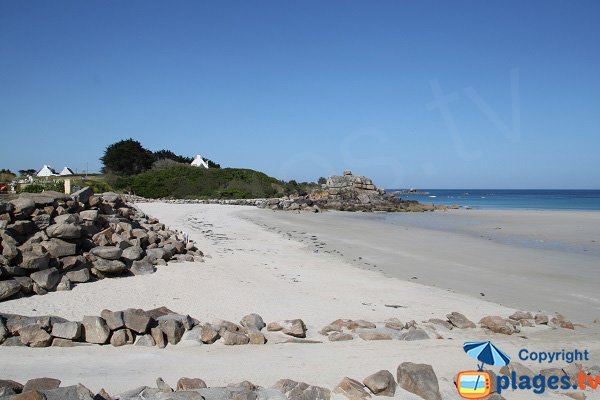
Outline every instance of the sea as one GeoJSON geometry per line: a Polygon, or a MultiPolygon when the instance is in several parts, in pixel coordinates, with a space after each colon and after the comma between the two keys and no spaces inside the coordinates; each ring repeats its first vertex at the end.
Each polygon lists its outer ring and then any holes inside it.
{"type": "MultiPolygon", "coordinates": [[[[544,190],[540,189],[528,190],[496,189],[422,189],[416,194],[396,194],[403,199],[412,199],[424,203],[440,205],[457,205],[463,208],[474,209],[518,209],[541,210],[583,210],[600,211],[600,190],[544,190]]],[[[397,192],[401,190],[385,190],[389,193],[397,192]]]]}

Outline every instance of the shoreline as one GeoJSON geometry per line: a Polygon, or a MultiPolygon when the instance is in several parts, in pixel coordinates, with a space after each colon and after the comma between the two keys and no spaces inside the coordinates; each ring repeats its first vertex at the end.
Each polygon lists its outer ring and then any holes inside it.
{"type": "Polygon", "coordinates": [[[265,228],[304,243],[312,249],[341,256],[346,262],[362,269],[376,271],[386,276],[437,287],[515,308],[552,312],[558,311],[581,323],[589,323],[600,314],[600,299],[596,289],[600,284],[600,272],[597,267],[600,262],[600,239],[589,243],[593,251],[559,248],[539,248],[505,241],[502,235],[527,237],[540,229],[547,230],[543,234],[552,239],[562,238],[564,247],[572,246],[591,231],[596,234],[600,225],[600,214],[594,216],[599,220],[589,220],[587,213],[517,212],[458,210],[434,213],[357,213],[329,212],[318,214],[275,213],[264,210],[262,213],[238,213],[243,217],[265,228]],[[441,229],[423,228],[415,220],[448,220],[452,225],[457,219],[466,220],[464,227],[450,229],[446,223],[441,229]],[[477,226],[470,220],[482,216],[490,218],[477,226]],[[577,218],[578,223],[564,227],[562,222],[577,218]],[[388,216],[400,219],[392,222],[383,220],[388,216]],[[497,218],[502,219],[502,229],[497,229],[497,218]]]}

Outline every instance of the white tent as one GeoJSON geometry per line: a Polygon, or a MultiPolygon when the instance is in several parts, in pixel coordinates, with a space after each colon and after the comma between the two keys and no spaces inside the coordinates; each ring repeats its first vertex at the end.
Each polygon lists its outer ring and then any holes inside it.
{"type": "Polygon", "coordinates": [[[201,167],[208,169],[209,167],[207,163],[201,156],[202,155],[196,155],[194,159],[191,164],[192,166],[201,167]]]}
{"type": "Polygon", "coordinates": [[[52,169],[52,167],[48,165],[44,165],[35,175],[38,177],[43,177],[56,176],[58,175],[54,169],[52,169]]]}
{"type": "Polygon", "coordinates": [[[74,175],[74,173],[70,168],[65,166],[62,171],[61,171],[59,175],[62,176],[74,175]]]}

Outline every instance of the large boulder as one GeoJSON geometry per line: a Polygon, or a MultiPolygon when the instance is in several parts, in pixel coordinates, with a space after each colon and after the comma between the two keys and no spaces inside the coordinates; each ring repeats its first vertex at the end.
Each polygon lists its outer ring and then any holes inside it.
{"type": "Polygon", "coordinates": [[[0,281],[0,301],[8,298],[19,292],[21,289],[21,285],[15,280],[8,280],[4,281],[0,281]]]}
{"type": "Polygon", "coordinates": [[[175,345],[180,342],[183,335],[185,331],[183,324],[179,321],[175,319],[168,319],[164,320],[159,320],[159,326],[166,336],[169,344],[175,345]]]}
{"type": "Polygon", "coordinates": [[[82,203],[86,203],[94,193],[93,192],[91,188],[86,186],[78,191],[77,191],[72,194],[71,193],[71,198],[76,201],[82,203]]]}
{"type": "Polygon", "coordinates": [[[127,269],[126,264],[119,260],[110,260],[99,258],[92,263],[95,269],[99,271],[105,273],[112,274],[116,274],[124,272],[127,269]]]}
{"type": "Polygon", "coordinates": [[[38,285],[44,289],[49,291],[55,289],[59,282],[61,278],[60,274],[56,268],[51,268],[35,272],[30,275],[30,278],[38,285]]]}
{"type": "Polygon", "coordinates": [[[284,394],[288,400],[329,400],[331,396],[330,390],[325,388],[310,385],[303,382],[299,382],[288,379],[281,379],[274,384],[272,388],[284,394]]]}
{"type": "Polygon", "coordinates": [[[177,391],[187,391],[191,390],[207,388],[206,383],[202,379],[196,378],[192,378],[182,377],[177,381],[176,388],[177,391]]]}
{"type": "Polygon", "coordinates": [[[56,258],[74,255],[78,254],[77,253],[77,247],[75,243],[68,242],[64,240],[57,238],[52,238],[47,241],[41,243],[43,247],[47,250],[51,257],[56,258]]]}
{"type": "Polygon", "coordinates": [[[340,383],[334,388],[333,392],[336,393],[341,394],[351,400],[357,400],[369,398],[372,396],[365,390],[365,386],[361,383],[355,380],[348,377],[344,377],[340,383]]]}
{"type": "Polygon", "coordinates": [[[143,334],[147,332],[152,318],[148,317],[144,311],[140,309],[128,309],[123,312],[124,326],[139,334],[143,334]]]}
{"type": "Polygon", "coordinates": [[[81,324],[78,322],[64,322],[62,323],[56,323],[52,325],[52,336],[59,338],[69,339],[72,340],[78,340],[81,336],[81,324]]]}
{"type": "Polygon", "coordinates": [[[22,343],[28,346],[33,347],[48,347],[52,342],[52,338],[40,325],[35,324],[31,325],[27,325],[19,330],[19,336],[22,343]]]}
{"type": "Polygon", "coordinates": [[[40,390],[50,390],[58,388],[62,382],[58,379],[50,378],[45,377],[43,378],[36,378],[28,380],[23,387],[22,392],[24,393],[29,391],[40,390]]]}
{"type": "Polygon", "coordinates": [[[121,257],[126,260],[133,261],[139,260],[143,257],[144,251],[140,246],[132,246],[123,250],[122,253],[121,257]]]}
{"type": "Polygon", "coordinates": [[[392,374],[392,373],[386,370],[381,370],[371,375],[370,375],[363,380],[363,384],[374,394],[380,396],[386,396],[393,397],[395,393],[396,387],[396,383],[392,374]]]}
{"type": "Polygon", "coordinates": [[[110,344],[115,347],[119,347],[128,344],[134,344],[134,336],[132,332],[128,329],[120,329],[113,332],[110,339],[110,344]]]}
{"type": "Polygon", "coordinates": [[[156,269],[152,263],[146,260],[136,260],[138,261],[134,261],[129,269],[129,270],[132,274],[136,276],[153,274],[156,270],[156,269]]]}
{"type": "Polygon", "coordinates": [[[218,340],[220,336],[218,330],[215,329],[212,325],[208,324],[204,324],[201,328],[201,341],[206,344],[211,344],[218,340]]]}
{"type": "Polygon", "coordinates": [[[50,238],[69,239],[79,239],[81,236],[81,226],[73,224],[65,223],[63,224],[55,224],[51,225],[46,229],[46,233],[50,238]]]}
{"type": "Polygon", "coordinates": [[[123,252],[121,248],[113,246],[100,246],[92,249],[91,254],[106,260],[118,260],[121,256],[123,252]]]}
{"type": "Polygon", "coordinates": [[[479,322],[482,328],[485,328],[495,333],[499,333],[507,335],[511,335],[519,331],[515,325],[508,320],[503,318],[499,316],[489,316],[482,318],[479,322]]]}
{"type": "Polygon", "coordinates": [[[285,334],[291,336],[299,338],[306,338],[306,327],[304,323],[301,319],[296,319],[292,320],[286,320],[278,322],[269,323],[266,330],[273,331],[280,331],[285,334]]]}
{"type": "Polygon", "coordinates": [[[37,254],[34,252],[28,252],[23,255],[22,261],[20,267],[27,270],[42,270],[47,268],[49,263],[50,257],[48,253],[42,254],[37,254]]]}
{"type": "Polygon", "coordinates": [[[101,311],[101,316],[105,321],[110,330],[114,331],[122,328],[125,326],[123,318],[123,312],[121,311],[112,312],[112,311],[105,309],[101,311]]]}
{"type": "Polygon", "coordinates": [[[13,212],[16,216],[18,214],[24,217],[30,216],[35,209],[36,205],[34,201],[30,198],[25,197],[21,196],[18,198],[10,201],[10,203],[14,208],[13,212]]]}
{"type": "Polygon", "coordinates": [[[222,335],[223,339],[223,343],[226,345],[244,345],[249,343],[249,338],[245,334],[241,333],[232,332],[228,330],[225,330],[222,335]]]}
{"type": "Polygon", "coordinates": [[[46,400],[95,400],[94,394],[88,389],[84,386],[80,384],[72,386],[60,387],[55,389],[47,390],[41,390],[41,392],[44,396],[46,400]]]}
{"type": "Polygon", "coordinates": [[[453,312],[449,314],[448,313],[447,317],[451,324],[456,327],[460,329],[474,328],[477,326],[465,316],[462,314],[458,312],[453,312]]]}
{"type": "Polygon", "coordinates": [[[400,364],[397,370],[397,378],[398,386],[427,400],[442,400],[442,399],[439,389],[439,385],[437,377],[431,366],[426,364],[417,364],[409,362],[405,362],[400,364]]]}
{"type": "Polygon", "coordinates": [[[106,343],[110,335],[110,330],[106,324],[103,318],[94,316],[84,316],[82,323],[83,329],[83,336],[85,341],[89,343],[102,344],[106,343]]]}
{"type": "Polygon", "coordinates": [[[240,325],[246,328],[253,328],[258,330],[259,331],[263,329],[266,325],[260,315],[253,313],[254,314],[249,314],[243,317],[240,322],[240,325]]]}

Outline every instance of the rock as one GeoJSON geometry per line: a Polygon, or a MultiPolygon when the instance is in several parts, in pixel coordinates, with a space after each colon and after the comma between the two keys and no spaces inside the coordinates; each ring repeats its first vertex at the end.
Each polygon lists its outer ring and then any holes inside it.
{"type": "Polygon", "coordinates": [[[282,333],[292,336],[300,338],[306,338],[306,327],[304,323],[301,319],[295,319],[293,320],[287,320],[278,322],[270,323],[267,327],[267,331],[282,331],[282,333]]]}
{"type": "Polygon", "coordinates": [[[330,389],[309,385],[303,382],[298,382],[288,379],[281,379],[274,384],[272,388],[284,394],[288,400],[329,400],[331,395],[330,389]]]}
{"type": "Polygon", "coordinates": [[[52,326],[52,336],[59,338],[62,338],[72,340],[76,340],[80,338],[82,329],[81,328],[81,324],[78,322],[64,322],[62,323],[54,323],[52,326]]]}
{"type": "Polygon", "coordinates": [[[65,277],[71,281],[73,283],[84,283],[89,281],[90,279],[90,274],[89,269],[85,266],[72,270],[71,270],[65,273],[65,277]]]}
{"type": "Polygon", "coordinates": [[[159,377],[156,381],[157,387],[161,392],[165,393],[169,393],[173,392],[173,390],[163,379],[159,377]]]}
{"type": "Polygon", "coordinates": [[[182,336],[185,331],[185,329],[180,321],[173,319],[167,320],[159,320],[159,327],[165,334],[169,343],[170,344],[175,345],[180,342],[182,336]]]}
{"type": "MultiPolygon", "coordinates": [[[[2,317],[0,317],[0,345],[9,335],[8,329],[6,326],[2,317]]],[[[0,381],[1,383],[1,379],[0,381]]]]}
{"type": "Polygon", "coordinates": [[[33,325],[29,325],[24,327],[19,330],[19,337],[22,343],[31,347],[49,347],[52,341],[52,337],[40,326],[35,324],[33,325]]]}
{"type": "Polygon", "coordinates": [[[50,238],[69,239],[79,239],[81,236],[81,226],[73,224],[55,224],[51,225],[46,229],[46,233],[50,238]]]}
{"type": "Polygon", "coordinates": [[[355,380],[348,377],[344,377],[340,383],[334,388],[333,392],[344,395],[346,397],[351,400],[370,398],[372,396],[365,390],[365,386],[361,383],[355,380]]]}
{"type": "Polygon", "coordinates": [[[182,377],[177,381],[176,388],[177,391],[187,391],[191,390],[207,388],[206,383],[202,379],[196,378],[192,378],[182,377]]]}
{"type": "Polygon", "coordinates": [[[331,332],[340,333],[342,332],[342,329],[340,327],[332,325],[326,325],[326,326],[322,328],[319,332],[321,335],[328,336],[331,332]]]}
{"type": "Polygon", "coordinates": [[[427,400],[442,400],[442,399],[439,389],[439,385],[437,377],[431,366],[426,364],[417,364],[409,362],[405,362],[400,364],[397,370],[397,378],[398,386],[427,400]]]}
{"type": "Polygon", "coordinates": [[[118,260],[121,256],[123,252],[121,248],[113,246],[99,246],[101,247],[96,247],[91,250],[91,254],[106,260],[118,260]]]}
{"type": "Polygon", "coordinates": [[[240,324],[242,327],[249,328],[253,328],[259,331],[263,329],[266,325],[263,320],[261,316],[257,314],[248,314],[241,319],[240,324]]]}
{"type": "Polygon", "coordinates": [[[44,289],[49,291],[55,289],[59,282],[61,278],[60,274],[56,268],[51,268],[35,272],[30,275],[30,278],[37,284],[44,289]]]}
{"type": "Polygon", "coordinates": [[[23,385],[15,381],[11,380],[6,380],[0,379],[0,388],[7,388],[13,390],[14,393],[21,393],[23,388],[23,385]]]}
{"type": "Polygon", "coordinates": [[[511,361],[507,366],[504,366],[500,369],[499,374],[509,376],[514,372],[515,372],[517,376],[528,376],[532,378],[536,375],[532,370],[522,364],[515,361],[511,361]]]}
{"type": "Polygon", "coordinates": [[[89,343],[102,344],[106,343],[110,335],[110,330],[106,324],[103,318],[94,316],[84,316],[82,321],[83,333],[83,337],[85,341],[89,343]]]}
{"type": "Polygon", "coordinates": [[[143,310],[137,309],[128,309],[123,312],[123,317],[125,326],[135,332],[139,334],[146,333],[149,327],[151,320],[151,318],[147,316],[143,310]]]}
{"type": "Polygon", "coordinates": [[[134,344],[134,337],[132,333],[129,329],[120,329],[113,332],[110,340],[110,344],[115,347],[119,347],[128,344],[134,344]]]}
{"type": "Polygon", "coordinates": [[[46,400],[46,397],[40,392],[36,390],[32,390],[15,396],[10,397],[10,400],[46,400]]]}
{"type": "Polygon", "coordinates": [[[389,371],[385,370],[381,370],[367,377],[363,380],[363,384],[374,394],[380,396],[386,396],[393,397],[395,393],[396,383],[393,376],[389,371]]]}
{"type": "Polygon", "coordinates": [[[430,339],[429,335],[422,329],[418,328],[411,328],[404,332],[399,339],[407,341],[420,340],[430,339]]]}
{"type": "Polygon", "coordinates": [[[0,301],[8,298],[19,292],[21,289],[21,285],[15,280],[8,280],[4,281],[0,281],[0,301]]]}
{"type": "Polygon", "coordinates": [[[21,287],[21,291],[25,294],[31,294],[33,291],[33,281],[31,278],[27,277],[14,277],[14,280],[18,282],[19,283],[21,287]]]}
{"type": "Polygon", "coordinates": [[[113,400],[111,396],[104,390],[106,389],[101,389],[100,392],[98,392],[94,398],[94,400],[113,400]]]}
{"type": "Polygon", "coordinates": [[[41,242],[42,246],[49,252],[50,257],[55,258],[63,257],[67,256],[76,255],[77,247],[75,243],[71,243],[61,239],[56,238],[52,238],[47,241],[41,242]]]}
{"type": "Polygon", "coordinates": [[[41,392],[45,397],[46,400],[94,400],[94,396],[92,392],[84,386],[80,384],[74,386],[60,387],[55,389],[49,390],[42,390],[41,392]]]}
{"type": "Polygon", "coordinates": [[[432,318],[427,321],[428,322],[432,324],[441,326],[448,330],[452,330],[454,326],[449,322],[447,320],[443,320],[438,318],[432,318]]]}
{"type": "Polygon", "coordinates": [[[156,344],[151,334],[144,334],[146,335],[141,335],[136,338],[135,345],[138,346],[144,346],[151,347],[156,345],[156,344]]]}
{"type": "Polygon", "coordinates": [[[143,257],[144,251],[140,246],[132,246],[123,250],[122,253],[121,257],[126,260],[133,261],[139,260],[143,257]]]}
{"type": "Polygon", "coordinates": [[[346,341],[353,340],[354,336],[351,334],[339,332],[333,332],[335,333],[331,333],[328,337],[330,341],[346,341]]]}
{"type": "Polygon", "coordinates": [[[534,318],[532,314],[530,312],[520,311],[516,311],[516,312],[509,316],[508,318],[515,321],[519,321],[525,319],[532,319],[534,318]]]}
{"type": "Polygon", "coordinates": [[[463,314],[456,312],[452,312],[446,316],[452,325],[460,329],[475,328],[476,326],[473,322],[466,318],[463,314]]]}
{"type": "Polygon", "coordinates": [[[166,342],[164,332],[158,327],[155,327],[151,328],[150,333],[157,347],[161,348],[161,349],[166,347],[166,342]]]}
{"type": "Polygon", "coordinates": [[[535,315],[535,321],[536,325],[547,325],[549,321],[549,319],[547,315],[540,313],[539,313],[535,315]]]}
{"type": "Polygon", "coordinates": [[[209,324],[206,324],[202,326],[201,331],[201,339],[203,343],[207,344],[211,344],[218,340],[220,336],[218,331],[215,329],[209,324]]]}
{"type": "MultiPolygon", "coordinates": [[[[75,346],[75,342],[71,340],[67,339],[59,338],[53,338],[51,346],[54,347],[73,347],[75,346]]],[[[80,344],[83,345],[83,343],[80,344]]]]}
{"type": "Polygon", "coordinates": [[[86,186],[80,190],[75,192],[71,194],[71,198],[76,201],[80,203],[87,203],[91,196],[93,196],[93,190],[90,188],[86,186]]]}
{"type": "Polygon", "coordinates": [[[31,379],[27,381],[23,387],[22,391],[23,393],[28,391],[35,390],[50,390],[55,389],[59,387],[61,383],[61,381],[57,379],[50,378],[44,377],[46,378],[41,378],[31,379]]]}
{"type": "Polygon", "coordinates": [[[33,224],[35,225],[38,230],[45,230],[50,224],[51,220],[51,216],[46,214],[41,214],[33,217],[32,220],[33,224]]]}
{"type": "Polygon", "coordinates": [[[34,201],[30,198],[21,196],[18,198],[10,201],[10,203],[14,208],[14,214],[22,214],[25,216],[29,216],[34,211],[36,206],[34,201]]]}
{"type": "Polygon", "coordinates": [[[482,328],[485,328],[495,333],[499,333],[507,335],[511,335],[516,332],[520,331],[508,320],[498,316],[489,316],[482,318],[479,322],[482,328]]]}
{"type": "Polygon", "coordinates": [[[101,311],[101,316],[105,321],[109,329],[113,331],[123,328],[125,325],[123,318],[123,312],[121,311],[112,312],[112,311],[105,309],[101,311]]]}
{"type": "Polygon", "coordinates": [[[95,222],[98,218],[98,210],[84,210],[86,211],[81,211],[79,214],[82,220],[87,221],[95,222]]]}
{"type": "Polygon", "coordinates": [[[137,276],[140,275],[146,275],[153,274],[156,270],[156,269],[153,265],[153,264],[145,260],[140,260],[138,261],[133,261],[130,271],[133,274],[137,276]]]}
{"type": "Polygon", "coordinates": [[[371,340],[391,340],[392,336],[389,334],[381,332],[373,331],[372,332],[368,331],[364,331],[359,333],[359,337],[364,340],[370,341],[371,340]]]}
{"type": "Polygon", "coordinates": [[[264,344],[266,343],[266,339],[264,335],[257,329],[253,328],[248,328],[247,333],[247,335],[249,339],[249,343],[252,344],[264,344]]]}
{"type": "Polygon", "coordinates": [[[117,274],[123,272],[127,269],[126,264],[119,260],[109,260],[98,258],[93,264],[94,268],[99,271],[103,273],[112,274],[117,274]]]}
{"type": "Polygon", "coordinates": [[[225,330],[222,335],[224,344],[227,345],[244,345],[249,343],[249,338],[245,335],[241,333],[232,332],[228,330],[225,330]]]}
{"type": "Polygon", "coordinates": [[[15,337],[10,337],[6,338],[4,342],[3,341],[2,346],[9,347],[25,347],[26,345],[22,343],[19,337],[17,336],[13,336],[15,337]]]}
{"type": "Polygon", "coordinates": [[[385,321],[385,327],[391,329],[397,330],[401,330],[404,329],[404,324],[397,318],[392,318],[385,321]]]}
{"type": "Polygon", "coordinates": [[[49,254],[44,254],[40,255],[32,252],[24,253],[20,267],[27,270],[42,270],[47,268],[50,258],[49,254]]]}

